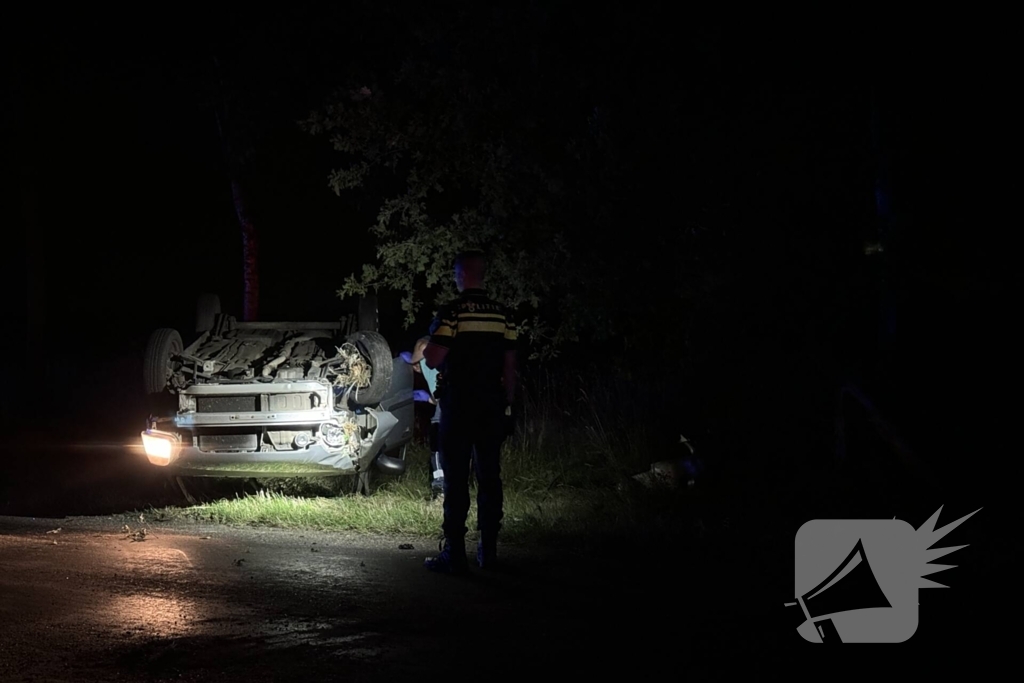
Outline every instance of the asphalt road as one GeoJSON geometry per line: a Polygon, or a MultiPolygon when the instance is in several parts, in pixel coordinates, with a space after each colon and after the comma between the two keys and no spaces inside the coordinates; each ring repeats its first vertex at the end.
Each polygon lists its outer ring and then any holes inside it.
{"type": "Polygon", "coordinates": [[[917,675],[995,660],[1003,651],[997,641],[1008,633],[987,621],[1002,594],[994,588],[997,565],[1018,553],[1019,541],[977,533],[961,560],[972,567],[949,577],[953,590],[928,592],[921,600],[921,625],[912,640],[896,646],[859,646],[856,658],[804,642],[794,630],[802,619],[781,605],[792,598],[792,529],[754,535],[716,535],[705,542],[653,547],[643,551],[612,547],[599,556],[579,557],[554,549],[503,547],[506,570],[460,578],[432,575],[421,564],[436,548],[429,539],[231,528],[196,523],[139,521],[137,502],[168,495],[159,478],[111,448],[82,447],[40,452],[13,471],[8,459],[0,475],[0,644],[0,681],[225,681],[300,680],[304,675],[336,680],[375,680],[393,676],[440,677],[447,667],[458,678],[533,675],[663,675],[716,678],[729,674],[800,678],[836,670],[888,674],[899,664],[917,675]],[[132,538],[123,525],[149,531],[143,539],[132,538]]]}
{"type": "Polygon", "coordinates": [[[707,610],[684,576],[615,576],[551,554],[506,549],[506,571],[460,578],[431,575],[421,565],[433,548],[423,540],[203,526],[166,528],[150,523],[145,540],[136,540],[119,527],[125,516],[71,519],[0,518],[0,681],[130,681],[164,677],[176,680],[271,680],[325,674],[351,681],[398,675],[430,676],[452,666],[464,675],[550,673],[598,674],[626,663],[636,672],[670,671],[688,650],[688,670],[729,662],[731,604],[718,613],[707,610]]]}

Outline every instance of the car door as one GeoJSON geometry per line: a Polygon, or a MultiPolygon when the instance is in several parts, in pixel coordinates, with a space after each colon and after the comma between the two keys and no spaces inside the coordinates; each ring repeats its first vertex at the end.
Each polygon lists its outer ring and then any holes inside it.
{"type": "Polygon", "coordinates": [[[398,457],[402,448],[412,440],[414,431],[415,411],[413,394],[414,374],[413,368],[398,355],[393,361],[393,370],[391,386],[379,405],[381,409],[392,414],[398,422],[388,435],[381,452],[398,457]]]}

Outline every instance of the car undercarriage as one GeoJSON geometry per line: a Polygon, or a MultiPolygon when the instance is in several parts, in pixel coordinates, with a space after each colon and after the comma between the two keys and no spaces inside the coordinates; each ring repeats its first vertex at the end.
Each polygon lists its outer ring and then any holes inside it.
{"type": "Polygon", "coordinates": [[[219,313],[212,317],[212,325],[184,349],[178,331],[166,327],[153,332],[147,347],[144,370],[147,395],[160,398],[174,397],[151,415],[141,436],[148,461],[187,476],[241,477],[365,474],[373,464],[388,472],[404,471],[404,449],[412,437],[413,420],[412,369],[400,358],[394,356],[384,338],[377,331],[365,330],[344,334],[343,323],[241,322],[219,313]]]}

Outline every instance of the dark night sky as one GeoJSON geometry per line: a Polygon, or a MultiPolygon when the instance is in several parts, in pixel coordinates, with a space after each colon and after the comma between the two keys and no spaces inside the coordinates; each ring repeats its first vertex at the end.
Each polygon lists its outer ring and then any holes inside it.
{"type": "MultiPolygon", "coordinates": [[[[51,307],[59,299],[62,319],[71,314],[75,324],[113,326],[129,310],[142,329],[188,316],[194,294],[207,288],[220,293],[229,308],[240,309],[238,234],[223,166],[213,109],[204,105],[202,87],[213,75],[209,45],[221,52],[223,61],[250,60],[249,73],[265,69],[268,82],[285,83],[293,89],[258,142],[259,156],[250,178],[250,205],[261,233],[263,310],[265,317],[333,316],[340,305],[332,294],[344,276],[373,252],[363,233],[367,221],[329,191],[325,178],[333,160],[324,142],[302,134],[292,122],[310,110],[336,56],[328,50],[352,37],[340,21],[332,33],[324,19],[297,14],[270,19],[210,17],[205,23],[149,25],[145,31],[123,31],[101,18],[37,28],[40,40],[21,37],[29,47],[17,59],[18,100],[15,129],[23,168],[32,169],[43,242],[51,307]],[[350,229],[348,248],[335,247],[332,260],[310,258],[308,244],[324,244],[350,229]],[[295,262],[311,263],[312,268],[289,268],[295,262]]],[[[823,72],[804,59],[798,46],[774,45],[774,61],[756,57],[761,45],[736,43],[749,51],[730,55],[731,45],[718,56],[720,73],[736,78],[715,87],[724,101],[757,98],[757,80],[772,79],[770,96],[781,107],[765,116],[827,118],[844,115],[840,108],[863,106],[863,75],[851,80],[850,63],[836,46],[828,47],[832,72],[823,72]]],[[[729,154],[748,154],[755,159],[787,154],[791,139],[753,139],[748,151],[741,139],[729,154]]],[[[649,81],[673,79],[675,64],[652,62],[646,70],[649,81]]],[[[812,162],[843,173],[842,163],[823,148],[812,162]]],[[[814,51],[827,48],[828,37],[808,43],[814,51]]],[[[808,138],[819,132],[808,127],[794,133],[808,138]]]]}
{"type": "MultiPolygon", "coordinates": [[[[202,36],[193,31],[194,44],[173,31],[125,34],[100,26],[79,25],[73,33],[56,30],[25,55],[18,73],[21,98],[16,137],[24,164],[34,173],[42,235],[50,294],[63,302],[61,317],[70,313],[78,324],[113,325],[128,312],[145,327],[174,322],[200,290],[220,291],[226,307],[239,308],[240,243],[212,107],[204,104],[203,80],[213,77],[211,50],[202,49],[202,36]]],[[[327,188],[324,144],[299,132],[292,122],[306,110],[282,111],[260,143],[263,169],[256,169],[250,203],[263,234],[263,282],[268,316],[281,315],[274,292],[284,291],[296,313],[328,315],[341,268],[349,270],[365,253],[330,261],[310,258],[308,241],[327,241],[343,227],[343,205],[327,188]],[[282,267],[297,260],[315,263],[306,273],[282,267]],[[309,292],[309,297],[295,298],[296,291],[309,292]]]]}
{"type": "MultiPolygon", "coordinates": [[[[334,160],[324,141],[303,134],[292,123],[313,107],[350,49],[371,49],[387,25],[350,26],[341,8],[338,15],[220,17],[214,14],[137,22],[135,29],[122,29],[113,16],[8,25],[5,60],[5,156],[15,167],[5,188],[5,224],[26,225],[22,209],[36,197],[33,228],[8,234],[6,281],[12,320],[20,327],[43,314],[58,348],[109,348],[121,355],[135,354],[154,326],[187,326],[198,291],[218,291],[228,309],[240,310],[240,246],[212,108],[204,105],[201,86],[212,76],[210,46],[288,89],[259,143],[260,158],[250,179],[251,206],[262,236],[262,303],[264,318],[334,317],[343,310],[334,293],[344,277],[374,252],[364,232],[368,218],[328,189],[326,176],[334,160]],[[26,271],[33,262],[45,276],[44,306],[28,303],[26,271]],[[323,247],[347,230],[357,239],[350,249],[335,247],[329,260],[323,247]]],[[[852,225],[871,220],[870,180],[860,168],[871,160],[848,154],[867,145],[867,121],[860,116],[871,83],[886,103],[896,141],[891,149],[904,215],[912,218],[916,259],[944,264],[938,270],[956,274],[933,287],[950,291],[913,311],[933,333],[934,351],[949,361],[951,353],[977,354],[984,346],[978,339],[1005,339],[996,322],[1004,270],[986,231],[978,229],[992,211],[990,171],[974,159],[996,142],[988,123],[1001,112],[982,74],[999,59],[965,51],[965,37],[951,43],[935,32],[877,32],[836,26],[813,33],[793,26],[748,36],[724,29],[707,33],[725,36],[717,53],[720,100],[694,103],[698,107],[757,101],[754,92],[772,98],[763,115],[787,123],[785,136],[771,137],[756,127],[730,151],[738,164],[785,158],[792,141],[822,139],[814,156],[785,163],[822,165],[823,173],[850,174],[849,195],[833,211],[852,225]]],[[[676,78],[672,62],[624,65],[639,70],[651,83],[676,78]]],[[[748,250],[759,250],[766,237],[751,230],[748,250]]],[[[808,202],[828,205],[812,186],[804,192],[808,202]]]]}

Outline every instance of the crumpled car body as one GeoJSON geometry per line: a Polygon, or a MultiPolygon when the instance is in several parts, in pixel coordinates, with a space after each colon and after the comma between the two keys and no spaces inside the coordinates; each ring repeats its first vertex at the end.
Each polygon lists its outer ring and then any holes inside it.
{"type": "Polygon", "coordinates": [[[141,437],[148,462],[181,475],[227,477],[318,476],[367,472],[372,465],[397,474],[404,470],[404,449],[412,439],[414,416],[412,369],[399,357],[394,357],[382,336],[369,330],[343,335],[341,323],[248,323],[217,314],[215,324],[184,349],[175,330],[155,331],[146,352],[148,390],[175,398],[178,404],[150,417],[141,437]],[[165,386],[160,389],[161,368],[165,386]]]}

